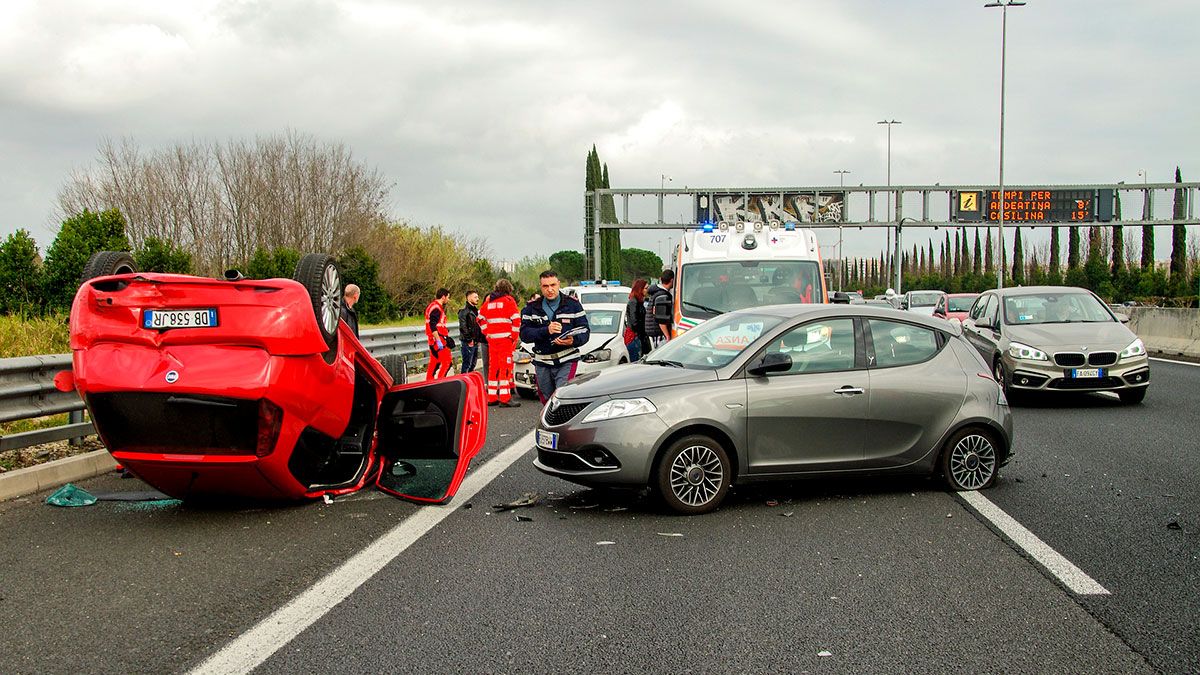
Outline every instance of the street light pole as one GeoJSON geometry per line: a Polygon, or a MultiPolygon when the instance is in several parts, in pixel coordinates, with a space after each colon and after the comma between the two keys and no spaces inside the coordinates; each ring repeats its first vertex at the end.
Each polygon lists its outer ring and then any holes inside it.
{"type": "MultiPolygon", "coordinates": [[[[881,120],[876,123],[887,126],[887,185],[890,189],[891,184],[890,177],[890,158],[891,136],[891,126],[895,124],[901,124],[902,122],[894,120],[881,120]]],[[[888,194],[887,219],[891,223],[893,196],[889,189],[888,194]]],[[[886,230],[887,238],[885,250],[890,247],[891,241],[891,230],[886,230]]],[[[893,268],[898,265],[898,261],[892,260],[893,268]]],[[[896,289],[898,293],[900,289],[896,289]]]]}
{"type": "MultiPolygon", "coordinates": [[[[661,192],[658,196],[658,223],[664,223],[664,216],[663,212],[664,208],[664,196],[661,192]]],[[[664,174],[660,174],[660,190],[665,189],[665,182],[673,180],[672,178],[664,174]]]]}
{"type": "Polygon", "coordinates": [[[1005,0],[986,3],[985,8],[1001,7],[1002,11],[1002,58],[1001,81],[1000,112],[999,165],[999,198],[998,231],[999,257],[1000,266],[997,283],[997,288],[1002,289],[1004,285],[1004,277],[1006,269],[1006,255],[1004,241],[1005,199],[1004,186],[1004,126],[1005,104],[1006,36],[1006,24],[1007,8],[1011,6],[1024,6],[1026,2],[1018,0],[1005,0]]]}
{"type": "MultiPolygon", "coordinates": [[[[843,269],[844,267],[842,250],[843,240],[843,229],[841,224],[839,224],[838,231],[839,235],[838,244],[838,289],[844,291],[845,282],[843,269]]],[[[848,170],[839,170],[834,171],[839,177],[839,185],[844,188],[844,175],[851,172],[848,170]]],[[[845,205],[843,202],[843,214],[845,211],[845,205]]],[[[844,191],[843,193],[843,201],[844,199],[844,191]]]]}

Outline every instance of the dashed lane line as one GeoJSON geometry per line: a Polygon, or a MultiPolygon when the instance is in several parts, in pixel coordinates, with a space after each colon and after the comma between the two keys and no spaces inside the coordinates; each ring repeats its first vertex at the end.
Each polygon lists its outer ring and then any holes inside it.
{"type": "MultiPolygon", "coordinates": [[[[318,620],[439,523],[457,510],[454,506],[423,507],[282,607],[211,656],[191,671],[192,675],[248,673],[318,620]]],[[[458,490],[455,501],[460,503],[467,501],[533,447],[533,431],[515,441],[477,470],[470,472],[458,490]]]]}
{"type": "Polygon", "coordinates": [[[989,521],[1019,547],[1040,564],[1071,591],[1078,595],[1110,595],[1109,591],[1001,509],[978,491],[956,493],[982,517],[989,521]]]}

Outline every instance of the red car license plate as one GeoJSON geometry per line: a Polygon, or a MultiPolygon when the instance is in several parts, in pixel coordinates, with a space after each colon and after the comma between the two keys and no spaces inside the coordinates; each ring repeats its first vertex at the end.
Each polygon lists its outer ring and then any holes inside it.
{"type": "Polygon", "coordinates": [[[201,308],[199,309],[169,310],[144,310],[143,317],[143,327],[147,329],[200,328],[216,327],[218,323],[217,310],[213,308],[201,308]]]}

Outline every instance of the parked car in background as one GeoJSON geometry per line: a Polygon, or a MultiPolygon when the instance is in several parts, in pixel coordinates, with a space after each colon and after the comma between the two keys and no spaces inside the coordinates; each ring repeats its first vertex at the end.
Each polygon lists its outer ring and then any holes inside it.
{"type": "Polygon", "coordinates": [[[1125,326],[1128,317],[1115,315],[1095,294],[1083,288],[1042,286],[1010,288],[986,291],[977,298],[962,325],[964,333],[980,354],[992,367],[995,378],[1009,392],[1112,391],[1125,403],[1139,403],[1145,398],[1150,381],[1149,360],[1143,341],[1125,326]]]}
{"type": "Polygon", "coordinates": [[[583,281],[576,285],[564,287],[560,291],[576,298],[585,306],[600,303],[625,303],[632,289],[627,286],[623,286],[619,280],[611,280],[609,281],[583,281]]]}
{"type": "Polygon", "coordinates": [[[966,319],[975,300],[979,297],[979,293],[956,293],[942,295],[933,311],[933,316],[949,320],[953,319],[960,322],[966,319]]]}
{"type": "Polygon", "coordinates": [[[928,316],[932,316],[935,309],[938,304],[940,299],[946,295],[943,291],[933,290],[922,290],[920,291],[910,291],[905,294],[901,306],[903,309],[928,316]]]}
{"type": "Polygon", "coordinates": [[[879,474],[940,474],[953,490],[976,490],[990,486],[1012,453],[1012,423],[1005,396],[957,325],[929,317],[866,305],[772,305],[729,312],[715,317],[653,351],[640,362],[579,377],[557,391],[543,411],[535,436],[538,454],[534,467],[547,474],[588,486],[651,486],[671,509],[688,515],[712,511],[722,502],[731,484],[770,479],[879,474]]]}
{"type": "MultiPolygon", "coordinates": [[[[582,354],[576,372],[576,376],[609,368],[629,362],[629,353],[621,338],[625,324],[624,319],[625,303],[592,303],[585,308],[590,331],[590,340],[579,349],[582,354]]],[[[514,356],[514,382],[519,395],[527,399],[537,399],[537,388],[531,347],[523,343],[514,356]]]]}
{"type": "Polygon", "coordinates": [[[128,252],[99,252],[88,263],[70,312],[70,337],[74,368],[55,377],[61,391],[78,390],[106,448],[118,462],[161,492],[182,499],[242,498],[293,500],[345,494],[374,483],[387,492],[421,502],[444,502],[453,496],[486,435],[487,417],[483,380],[477,373],[406,385],[400,359],[375,360],[340,317],[341,275],[331,255],[311,254],[300,259],[293,279],[250,280],[233,271],[221,279],[174,274],[138,273],[128,252]]]}
{"type": "Polygon", "coordinates": [[[847,296],[848,304],[860,305],[865,303],[865,299],[861,292],[857,291],[846,291],[843,293],[847,296]]]}

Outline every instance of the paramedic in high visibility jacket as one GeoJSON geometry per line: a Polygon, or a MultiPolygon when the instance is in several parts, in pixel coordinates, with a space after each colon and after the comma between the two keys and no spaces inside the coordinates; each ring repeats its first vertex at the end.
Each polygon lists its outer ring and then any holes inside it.
{"type": "Polygon", "coordinates": [[[511,282],[502,278],[497,281],[493,291],[482,303],[479,311],[478,322],[487,344],[489,356],[487,371],[487,395],[488,405],[498,405],[504,407],[519,407],[521,403],[512,400],[513,386],[513,354],[519,342],[520,324],[520,312],[512,295],[513,289],[511,282]]]}
{"type": "Polygon", "coordinates": [[[528,303],[521,313],[520,337],[522,342],[532,343],[533,359],[540,401],[545,404],[557,389],[573,378],[581,355],[578,348],[588,342],[590,331],[585,312],[579,301],[560,292],[559,282],[556,272],[548,270],[540,274],[541,299],[528,303]]]}
{"type": "Polygon", "coordinates": [[[429,345],[430,357],[426,380],[430,381],[446,376],[452,364],[452,358],[454,343],[450,337],[446,322],[445,306],[451,292],[445,288],[439,288],[436,293],[434,301],[429,304],[425,310],[425,331],[429,345]]]}

